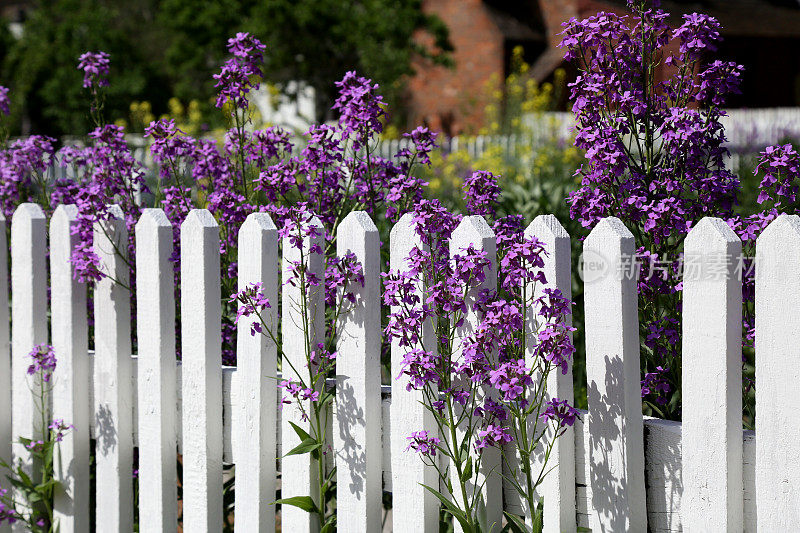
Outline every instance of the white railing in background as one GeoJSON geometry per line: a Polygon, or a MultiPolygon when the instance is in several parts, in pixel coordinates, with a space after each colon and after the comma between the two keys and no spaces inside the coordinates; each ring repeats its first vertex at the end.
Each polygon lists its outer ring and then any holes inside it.
{"type": "MultiPolygon", "coordinates": [[[[273,532],[276,522],[274,499],[280,471],[283,497],[308,493],[312,475],[307,454],[276,461],[297,437],[286,425],[299,414],[279,401],[276,348],[260,337],[250,337],[246,320],[239,326],[238,368],[221,367],[219,229],[209,211],[193,210],[181,228],[182,363],[175,363],[175,309],[171,227],[160,209],[147,209],[136,227],[138,357],[130,357],[131,325],[128,291],[109,279],[99,282],[94,291],[94,356],[87,351],[86,287],[74,280],[68,257],[77,240],[69,229],[76,223],[76,208],[62,204],[51,219],[49,231],[52,341],[59,361],[53,389],[53,413],[76,427],[64,440],[56,470],[68,490],[55,498],[62,532],[86,531],[92,513],[100,530],[131,531],[133,518],[132,457],[138,446],[140,531],[177,531],[176,453],[183,454],[183,531],[220,531],[222,522],[223,461],[236,464],[236,530],[273,532]],[[90,509],[90,437],[96,441],[95,508],[90,509]]],[[[800,523],[800,430],[795,418],[800,402],[800,217],[783,215],[772,223],[757,242],[756,319],[758,434],[741,430],[741,284],[736,269],[742,246],[738,239],[718,218],[699,221],[686,240],[685,254],[703,264],[724,265],[714,276],[685,278],[683,326],[683,424],[641,416],[636,280],[616,274],[635,251],[633,235],[615,218],[604,219],[583,244],[595,275],[585,281],[586,354],[588,410],[558,445],[551,474],[541,491],[545,499],[545,531],[574,530],[576,525],[603,531],[758,530],[787,532],[800,523]]],[[[354,252],[364,266],[365,282],[356,313],[341,324],[331,429],[336,447],[327,457],[338,465],[338,522],[340,531],[379,531],[382,490],[394,494],[394,531],[437,531],[439,505],[419,486],[436,478],[406,446],[410,431],[435,428],[415,393],[397,381],[380,386],[379,237],[366,213],[352,212],[338,228],[337,253],[354,252]]],[[[0,313],[0,455],[22,459],[28,454],[9,444],[15,436],[32,434],[34,408],[26,370],[32,345],[47,342],[47,220],[38,205],[23,204],[11,220],[11,319],[0,313]]],[[[277,230],[265,213],[249,216],[239,235],[239,288],[258,281],[274,302],[291,257],[280,258],[277,230]]],[[[569,294],[569,237],[553,216],[541,216],[527,229],[552,247],[545,267],[554,285],[569,294]]],[[[125,239],[125,224],[114,218],[98,227],[93,238],[105,270],[124,283],[128,266],[112,251],[111,240],[125,239]]],[[[454,234],[453,246],[480,245],[492,256],[494,236],[481,217],[466,217],[454,234]]],[[[409,215],[394,227],[390,238],[391,264],[398,267],[417,239],[409,215]]],[[[520,512],[516,495],[498,482],[489,498],[489,514],[499,517],[503,507],[520,512]]],[[[316,528],[306,513],[282,507],[282,531],[308,531],[316,528]]],[[[292,319],[283,321],[283,347],[288,357],[302,357],[292,319]]],[[[571,401],[571,377],[554,373],[548,388],[571,401]]],[[[292,316],[290,288],[283,286],[283,317],[292,316]]],[[[6,245],[0,246],[0,280],[5,280],[6,245]]],[[[392,350],[392,376],[398,375],[398,348],[392,350]]],[[[0,297],[8,303],[8,287],[2,283],[0,297]]],[[[322,260],[308,267],[322,275],[322,260]]],[[[6,220],[1,221],[0,241],[6,234],[6,220]]],[[[277,305],[266,318],[276,320],[277,305]]]]}

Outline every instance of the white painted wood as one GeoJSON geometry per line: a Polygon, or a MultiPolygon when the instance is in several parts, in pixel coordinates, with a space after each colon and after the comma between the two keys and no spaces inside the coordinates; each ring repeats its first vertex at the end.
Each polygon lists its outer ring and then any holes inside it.
{"type": "MultiPolygon", "coordinates": [[[[387,443],[387,425],[391,427],[390,449],[391,464],[384,464],[385,469],[391,468],[391,479],[393,512],[392,517],[394,531],[420,531],[433,532],[438,531],[439,503],[435,496],[420,484],[436,488],[438,484],[438,475],[435,469],[425,465],[416,452],[407,449],[408,443],[407,439],[414,431],[427,430],[431,436],[438,436],[438,429],[431,412],[423,406],[424,393],[416,390],[406,390],[407,377],[398,378],[401,371],[403,359],[408,350],[395,339],[391,348],[391,424],[384,424],[384,447],[387,443]]],[[[426,249],[416,232],[412,214],[408,213],[402,216],[392,229],[390,237],[390,269],[403,272],[409,268],[407,260],[413,248],[426,249]]],[[[433,330],[429,320],[423,329],[421,342],[425,348],[435,353],[438,349],[433,330]]]]}
{"type": "Polygon", "coordinates": [[[219,238],[219,227],[210,212],[204,209],[191,210],[181,227],[181,301],[183,432],[183,531],[199,532],[219,532],[223,526],[222,477],[223,445],[221,351],[221,300],[219,238]]]}
{"type": "Polygon", "coordinates": [[[758,238],[756,256],[756,341],[756,400],[758,407],[756,422],[758,439],[756,445],[756,474],[758,517],[758,530],[763,531],[789,531],[800,525],[800,464],[794,459],[800,456],[800,427],[796,422],[797,410],[800,405],[800,395],[794,393],[800,380],[800,216],[783,214],[774,220],[758,238]]]}
{"type": "Polygon", "coordinates": [[[178,420],[175,413],[176,389],[175,294],[173,264],[170,259],[173,249],[173,228],[162,209],[145,209],[136,225],[136,272],[138,361],[137,368],[137,385],[139,452],[139,500],[140,530],[144,533],[177,531],[177,510],[176,427],[178,420]]]}
{"type": "Polygon", "coordinates": [[[8,280],[8,246],[6,234],[7,226],[5,217],[0,212],[0,459],[7,462],[11,461],[11,444],[12,438],[11,415],[11,358],[9,305],[10,307],[8,280]]]}
{"type": "Polygon", "coordinates": [[[586,367],[588,384],[589,430],[589,450],[591,497],[590,527],[596,531],[646,531],[643,431],[640,379],[637,289],[635,276],[631,276],[628,266],[635,257],[634,237],[618,218],[611,217],[601,220],[584,242],[584,254],[586,353],[586,367]]]}
{"type": "Polygon", "coordinates": [[[682,438],[684,495],[682,511],[684,531],[742,531],[742,437],[741,310],[742,302],[741,283],[737,271],[741,255],[741,241],[722,219],[705,217],[691,230],[684,243],[682,380],[683,428],[682,438]]]}
{"type": "Polygon", "coordinates": [[[133,459],[132,426],[133,392],[131,384],[131,318],[128,255],[128,233],[123,213],[117,205],[109,208],[109,219],[94,223],[94,250],[100,260],[100,270],[105,276],[95,284],[94,296],[95,340],[94,413],[97,430],[96,457],[96,518],[98,531],[127,531],[133,528],[133,497],[132,464],[133,459]]]}
{"type": "MultiPolygon", "coordinates": [[[[255,316],[240,318],[237,331],[237,369],[240,406],[238,410],[240,423],[232,429],[247,449],[236,455],[236,509],[235,530],[241,533],[257,532],[270,533],[275,531],[275,507],[272,502],[276,500],[276,441],[277,425],[275,408],[277,395],[277,348],[270,338],[262,334],[251,335],[251,324],[260,320],[255,316]]],[[[260,283],[271,307],[264,310],[261,317],[277,335],[278,287],[278,231],[267,213],[253,213],[248,216],[238,234],[238,290],[243,290],[253,283],[260,283]]]]}
{"type": "MultiPolygon", "coordinates": [[[[540,488],[539,495],[544,497],[544,533],[555,533],[576,529],[574,441],[573,427],[568,427],[561,437],[556,441],[545,466],[542,452],[533,466],[533,472],[536,476],[543,466],[549,471],[540,488]]],[[[542,297],[544,288],[559,289],[564,297],[571,300],[571,256],[570,237],[558,220],[552,215],[540,215],[525,229],[525,236],[534,236],[543,243],[545,252],[543,272],[547,281],[546,285],[537,282],[533,288],[534,298],[542,297]]],[[[572,364],[565,375],[558,367],[548,374],[546,389],[546,400],[557,398],[573,404],[573,391],[572,364]]],[[[528,343],[529,349],[526,355],[526,362],[530,367],[533,363],[535,339],[530,339],[528,343]]],[[[552,430],[548,430],[542,442],[542,449],[553,437],[552,430]]],[[[540,309],[536,306],[529,311],[529,317],[537,317],[540,309]]],[[[533,334],[534,330],[530,327],[529,331],[533,334]]]]}
{"type": "MultiPolygon", "coordinates": [[[[10,319],[9,313],[8,260],[7,225],[5,217],[0,212],[0,459],[8,463],[12,460],[11,447],[12,439],[11,372],[10,319]]],[[[5,523],[0,525],[0,533],[8,533],[11,526],[5,523]]]]}
{"type": "MultiPolygon", "coordinates": [[[[476,250],[484,250],[492,268],[486,274],[486,279],[482,285],[471,290],[468,299],[474,299],[482,289],[496,290],[497,279],[496,237],[482,216],[466,216],[453,232],[450,241],[450,251],[451,257],[457,254],[463,254],[465,249],[472,244],[476,250]]],[[[481,464],[476,480],[476,485],[467,487],[468,492],[480,487],[486,505],[488,526],[497,533],[502,527],[502,478],[500,474],[502,466],[500,448],[488,447],[483,449],[481,464]]],[[[457,352],[453,355],[460,358],[461,341],[473,334],[480,322],[479,313],[470,306],[465,316],[464,324],[456,330],[454,348],[457,352]]],[[[458,483],[456,469],[452,468],[454,496],[458,500],[462,498],[458,483]]],[[[490,386],[486,386],[481,393],[482,397],[496,397],[496,391],[490,386]]],[[[470,453],[476,454],[471,446],[470,453]]],[[[455,528],[460,532],[460,524],[455,528]]],[[[474,454],[473,461],[478,458],[474,454]]]]}
{"type": "MultiPolygon", "coordinates": [[[[302,372],[305,382],[309,381],[307,344],[314,346],[324,340],[325,333],[324,316],[325,312],[324,287],[309,287],[306,298],[307,304],[308,328],[304,327],[304,319],[301,311],[302,293],[299,284],[291,285],[286,283],[289,278],[292,264],[304,260],[308,266],[308,272],[317,276],[320,280],[324,279],[324,256],[320,253],[308,253],[315,246],[324,251],[325,243],[323,226],[316,216],[309,223],[319,229],[319,236],[305,236],[302,245],[302,251],[291,244],[289,237],[283,238],[282,281],[282,334],[283,352],[282,373],[284,379],[297,381],[298,377],[295,371],[302,372]]],[[[281,498],[311,495],[319,503],[317,484],[317,463],[307,454],[282,457],[281,484],[281,498]]],[[[289,423],[291,421],[311,434],[309,422],[303,420],[298,405],[294,402],[283,406],[281,429],[284,454],[300,444],[299,438],[289,423]]],[[[320,527],[317,517],[293,506],[281,506],[281,525],[288,531],[303,533],[317,531],[320,527]]]]}
{"type": "Polygon", "coordinates": [[[365,285],[353,284],[346,289],[355,295],[356,303],[347,307],[339,318],[337,343],[335,417],[333,441],[337,465],[337,522],[339,530],[346,532],[381,532],[382,499],[381,430],[381,383],[380,360],[381,329],[380,274],[380,246],[378,229],[365,211],[352,211],[340,223],[337,233],[337,252],[340,259],[351,251],[361,265],[365,285]]]}
{"type": "MultiPolygon", "coordinates": [[[[18,442],[19,437],[40,438],[43,432],[37,397],[38,381],[26,373],[31,361],[29,354],[36,345],[48,342],[47,319],[46,226],[45,214],[37,204],[25,203],[18,207],[12,218],[11,237],[12,338],[11,351],[12,415],[12,457],[15,462],[19,461],[28,474],[36,467],[24,446],[18,442]]],[[[18,523],[14,525],[14,531],[23,531],[18,523]]],[[[15,499],[19,499],[19,493],[14,491],[15,499]]]]}
{"type": "Polygon", "coordinates": [[[74,428],[65,435],[54,458],[54,473],[61,486],[55,493],[54,516],[62,533],[78,533],[90,529],[90,447],[89,428],[90,410],[88,384],[89,376],[87,310],[87,286],[75,279],[71,256],[79,241],[79,236],[72,231],[77,227],[78,211],[75,205],[60,205],[54,212],[50,226],[51,313],[52,343],[58,361],[54,374],[52,388],[53,401],[52,406],[54,419],[60,419],[74,428]]]}

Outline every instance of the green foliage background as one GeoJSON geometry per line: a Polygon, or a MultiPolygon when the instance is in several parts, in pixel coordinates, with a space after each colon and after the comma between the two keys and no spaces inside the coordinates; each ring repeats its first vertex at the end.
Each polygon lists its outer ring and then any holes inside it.
{"type": "Polygon", "coordinates": [[[86,97],[81,88],[82,73],[75,68],[80,54],[90,49],[110,52],[112,64],[105,113],[110,119],[127,118],[131,101],[150,101],[156,116],[168,112],[168,99],[173,96],[184,102],[199,100],[205,117],[220,116],[212,111],[213,77],[226,56],[226,40],[239,31],[250,31],[266,44],[265,80],[283,88],[291,80],[302,80],[316,89],[317,120],[325,117],[335,91],[334,83],[348,70],[356,70],[380,83],[390,105],[401,103],[405,77],[413,73],[412,58],[420,55],[446,65],[450,49],[445,26],[440,19],[422,13],[420,0],[214,0],[201,2],[180,0],[39,0],[27,15],[20,40],[11,35],[6,20],[0,27],[1,84],[11,87],[15,113],[10,121],[14,134],[40,133],[56,136],[85,133],[91,126],[86,110],[86,97]],[[420,30],[431,35],[435,44],[431,49],[421,48],[413,38],[420,30]]]}

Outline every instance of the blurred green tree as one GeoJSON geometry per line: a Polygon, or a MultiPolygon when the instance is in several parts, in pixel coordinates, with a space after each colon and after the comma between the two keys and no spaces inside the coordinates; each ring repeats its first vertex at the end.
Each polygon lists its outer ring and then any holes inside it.
{"type": "Polygon", "coordinates": [[[420,0],[217,0],[200,2],[190,0],[39,0],[24,22],[22,37],[17,40],[10,36],[6,24],[0,25],[0,53],[3,57],[3,83],[12,87],[15,133],[42,133],[56,136],[85,133],[90,126],[85,95],[81,87],[82,74],[76,69],[78,56],[86,50],[104,50],[111,55],[110,85],[105,106],[107,119],[127,118],[131,101],[151,101],[156,116],[167,111],[168,98],[175,95],[182,101],[198,100],[206,112],[213,106],[213,76],[226,56],[226,40],[238,31],[250,31],[267,44],[265,77],[288,93],[291,81],[300,81],[315,88],[317,119],[324,118],[335,94],[335,82],[351,69],[380,83],[388,102],[396,109],[402,102],[403,82],[413,71],[413,58],[422,57],[444,64],[451,62],[447,28],[439,18],[423,13],[420,0]]]}

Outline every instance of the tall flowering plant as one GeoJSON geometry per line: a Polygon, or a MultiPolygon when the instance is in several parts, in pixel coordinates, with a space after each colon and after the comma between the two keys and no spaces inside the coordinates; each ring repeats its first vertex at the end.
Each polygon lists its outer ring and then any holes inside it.
{"type": "Polygon", "coordinates": [[[0,523],[21,523],[30,531],[37,533],[53,533],[58,531],[58,524],[54,516],[54,495],[56,490],[63,490],[62,484],[54,477],[54,457],[58,450],[59,444],[72,426],[59,419],[50,420],[48,402],[54,370],[57,362],[52,345],[36,345],[30,354],[31,360],[27,373],[32,376],[36,412],[40,416],[35,426],[36,436],[20,437],[18,443],[27,450],[32,467],[29,471],[21,461],[12,465],[0,459],[0,464],[7,472],[5,477],[13,490],[0,486],[0,523]]]}
{"type": "Polygon", "coordinates": [[[680,418],[680,322],[681,300],[680,254],[683,241],[694,222],[707,215],[733,219],[739,180],[726,167],[725,133],[721,123],[726,95],[737,93],[743,68],[735,63],[708,59],[721,39],[720,25],[714,18],[701,14],[684,15],[682,25],[672,29],[667,23],[668,14],[642,0],[629,0],[630,16],[601,13],[583,20],[573,19],[564,25],[562,44],[566,59],[578,64],[579,76],[570,86],[576,123],[576,145],[586,151],[586,162],[578,172],[582,179],[582,187],[568,198],[572,216],[588,228],[606,216],[617,216],[633,231],[640,246],[637,251],[641,267],[639,281],[643,370],[642,395],[652,410],[668,418],[680,418]]]}
{"type": "Polygon", "coordinates": [[[300,440],[299,444],[287,452],[285,456],[309,454],[316,472],[316,483],[311,494],[288,497],[275,501],[279,504],[295,506],[315,515],[324,530],[334,530],[336,523],[335,506],[332,501],[336,490],[336,467],[324,459],[333,449],[327,429],[334,391],[326,387],[326,379],[334,375],[336,356],[333,345],[337,336],[336,327],[340,318],[349,312],[357,302],[352,287],[364,284],[362,268],[351,252],[341,258],[333,257],[324,258],[324,252],[319,244],[309,244],[316,237],[322,237],[324,230],[315,224],[314,217],[303,204],[291,209],[279,233],[285,245],[296,250],[297,259],[290,262],[288,272],[283,284],[298,289],[291,293],[299,296],[291,301],[290,319],[302,329],[302,355],[285,353],[276,324],[266,319],[264,311],[272,306],[259,284],[254,284],[231,296],[231,301],[238,304],[237,321],[244,316],[256,318],[251,323],[251,335],[262,335],[277,347],[282,364],[282,378],[278,383],[284,392],[282,404],[292,406],[305,424],[290,423],[300,440]],[[322,334],[316,330],[323,312],[320,305],[323,298],[325,307],[330,309],[326,319],[326,331],[322,334]],[[328,261],[324,279],[310,267],[321,259],[328,261]]]}
{"type": "MultiPolygon", "coordinates": [[[[397,379],[405,382],[407,388],[421,391],[424,405],[434,417],[436,428],[422,429],[407,436],[410,449],[417,452],[425,463],[436,470],[446,494],[428,486],[465,531],[498,531],[502,525],[487,523],[481,490],[489,476],[501,476],[500,463],[487,467],[499,453],[511,471],[522,474],[509,479],[531,510],[539,506],[535,491],[546,473],[546,459],[535,472],[532,459],[537,450],[545,449],[544,457],[548,457],[555,440],[575,421],[576,412],[566,401],[547,397],[545,383],[550,372],[567,370],[574,349],[571,342],[569,318],[571,303],[556,289],[547,287],[542,269],[546,250],[535,237],[524,237],[521,217],[508,217],[495,221],[497,262],[490,260],[486,252],[472,246],[452,251],[448,242],[461,217],[449,213],[436,201],[421,201],[415,207],[413,220],[421,245],[411,249],[405,267],[384,274],[384,304],[392,307],[386,332],[406,352],[397,379]],[[471,317],[478,316],[476,326],[465,334],[464,326],[471,317]],[[498,279],[497,288],[486,288],[486,280],[498,279]],[[442,468],[438,460],[440,455],[447,457],[449,466],[442,468]]],[[[490,215],[499,192],[493,175],[478,172],[466,181],[467,206],[474,213],[490,215]]],[[[507,519],[520,529],[527,527],[519,517],[507,514],[507,519]]]]}

